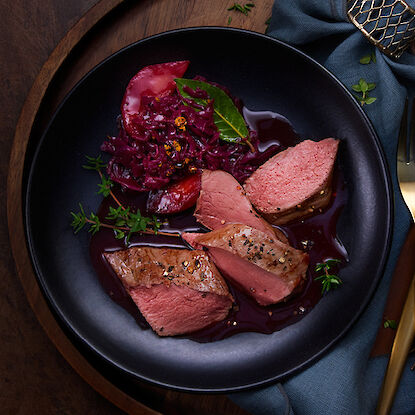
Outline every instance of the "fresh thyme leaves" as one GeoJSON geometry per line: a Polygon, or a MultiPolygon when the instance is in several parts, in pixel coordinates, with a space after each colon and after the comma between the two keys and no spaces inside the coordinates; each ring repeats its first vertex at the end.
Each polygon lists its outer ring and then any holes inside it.
{"type": "Polygon", "coordinates": [[[79,204],[80,211],[78,213],[70,212],[73,219],[71,225],[73,228],[75,234],[84,228],[88,223],[89,229],[88,231],[94,234],[100,230],[102,224],[101,224],[100,220],[97,215],[92,212],[90,213],[89,218],[86,214],[82,205],[83,204],[79,204]]]}
{"type": "Polygon", "coordinates": [[[324,269],[328,269],[328,270],[332,268],[336,265],[340,263],[341,263],[341,261],[337,259],[330,259],[326,260],[322,263],[320,263],[316,264],[316,269],[315,267],[316,272],[318,272],[324,269]]]}
{"type": "Polygon", "coordinates": [[[358,61],[362,64],[369,64],[371,60],[371,55],[366,55],[364,56],[358,61]]]}
{"type": "Polygon", "coordinates": [[[73,218],[71,225],[73,227],[74,231],[75,234],[79,232],[82,228],[83,229],[86,224],[87,218],[82,205],[79,203],[80,212],[79,212],[75,214],[74,212],[70,212],[73,218]]]}
{"type": "Polygon", "coordinates": [[[376,57],[375,52],[371,52],[373,53],[366,55],[362,57],[359,61],[361,64],[365,64],[365,65],[370,63],[371,62],[376,63],[376,57]]]}
{"type": "Polygon", "coordinates": [[[86,156],[87,164],[83,165],[82,167],[87,170],[92,170],[97,172],[101,179],[101,183],[97,185],[99,189],[97,194],[101,194],[105,197],[111,195],[118,205],[120,206],[121,204],[117,199],[111,190],[114,185],[112,181],[103,174],[101,170],[106,167],[106,163],[102,159],[100,155],[95,158],[94,157],[86,156]]]}
{"type": "Polygon", "coordinates": [[[98,184],[99,189],[98,194],[102,194],[105,197],[109,196],[111,192],[111,188],[113,187],[114,183],[109,179],[102,175],[101,178],[101,182],[102,183],[98,184]]]}
{"type": "Polygon", "coordinates": [[[342,284],[342,280],[338,276],[333,273],[333,268],[341,262],[340,260],[336,259],[329,259],[321,263],[317,263],[315,267],[315,272],[323,274],[315,278],[315,280],[320,281],[322,285],[322,289],[321,293],[324,295],[333,288],[337,287],[342,284]]]}
{"type": "Polygon", "coordinates": [[[111,189],[115,184],[100,171],[107,166],[100,156],[95,158],[87,156],[87,164],[82,167],[86,169],[96,171],[99,175],[102,181],[98,185],[99,189],[98,194],[102,194],[104,197],[111,196],[118,206],[114,207],[110,206],[105,220],[110,222],[102,222],[97,215],[93,212],[87,215],[83,206],[79,204],[79,212],[75,213],[71,211],[72,220],[71,225],[75,234],[82,230],[85,226],[89,227],[88,231],[94,235],[103,227],[113,229],[115,238],[120,239],[126,238],[126,243],[128,244],[132,235],[137,233],[158,234],[172,236],[180,236],[176,234],[164,232],[160,232],[162,223],[158,217],[154,215],[150,217],[143,216],[138,208],[135,212],[128,207],[123,206],[113,193],[111,189]]]}
{"type": "Polygon", "coordinates": [[[226,10],[231,11],[235,11],[243,13],[244,15],[248,15],[248,14],[255,5],[256,4],[250,3],[246,3],[243,7],[242,5],[238,3],[234,3],[231,7],[226,10]]]}
{"type": "Polygon", "coordinates": [[[376,101],[377,97],[370,97],[368,93],[370,91],[371,91],[376,88],[376,84],[374,83],[368,83],[365,79],[361,78],[358,84],[352,85],[353,92],[354,91],[359,93],[362,95],[355,94],[356,100],[357,98],[362,106],[365,104],[369,105],[376,101]]]}
{"type": "Polygon", "coordinates": [[[82,204],[79,204],[80,211],[77,213],[71,212],[71,213],[73,219],[71,225],[74,229],[74,233],[77,233],[87,225],[90,227],[88,231],[94,234],[99,231],[102,227],[114,229],[116,239],[121,239],[127,236],[126,242],[128,243],[132,234],[137,233],[149,233],[158,234],[156,233],[167,234],[159,231],[162,224],[160,220],[154,216],[150,218],[142,216],[140,211],[131,212],[129,208],[121,208],[123,207],[114,208],[110,207],[109,213],[105,219],[114,221],[116,224],[103,223],[96,214],[92,212],[87,216],[83,207],[82,204]]]}
{"type": "Polygon", "coordinates": [[[383,324],[384,328],[388,328],[395,329],[397,328],[397,324],[395,320],[392,320],[386,319],[383,324]]]}
{"type": "Polygon", "coordinates": [[[125,208],[122,206],[118,206],[117,208],[111,207],[109,207],[109,212],[106,217],[106,219],[110,220],[114,220],[114,221],[120,218],[124,219],[128,219],[128,216],[130,212],[130,208],[129,207],[125,208]]]}
{"type": "Polygon", "coordinates": [[[137,212],[131,212],[129,208],[123,208],[120,206],[117,208],[110,207],[109,212],[106,219],[115,221],[115,235],[116,239],[123,239],[126,235],[126,242],[128,243],[131,237],[135,233],[151,233],[158,234],[162,223],[156,216],[148,217],[142,216],[141,212],[137,209],[137,212]],[[153,232],[149,232],[150,229],[153,232]],[[127,229],[128,233],[126,234],[127,229]]]}
{"type": "Polygon", "coordinates": [[[100,154],[98,157],[94,158],[95,157],[86,156],[87,162],[87,164],[82,166],[85,169],[90,170],[94,170],[98,172],[101,172],[101,168],[102,169],[106,167],[106,164],[102,159],[100,154]]]}
{"type": "Polygon", "coordinates": [[[89,219],[86,220],[90,223],[90,228],[89,230],[92,234],[93,235],[99,231],[101,227],[101,223],[99,218],[95,213],[91,212],[90,215],[89,219]]]}
{"type": "Polygon", "coordinates": [[[130,211],[130,208],[125,208],[121,206],[117,208],[110,207],[109,212],[105,219],[114,222],[112,223],[102,222],[96,214],[92,212],[87,216],[83,207],[82,204],[79,204],[80,211],[76,213],[70,212],[73,219],[71,225],[74,229],[74,233],[77,233],[88,225],[89,227],[88,231],[93,234],[97,233],[102,227],[112,229],[114,230],[115,239],[121,239],[126,238],[126,243],[128,244],[132,235],[137,233],[158,234],[173,236],[177,236],[174,234],[158,231],[163,223],[155,216],[149,217],[142,216],[139,210],[135,212],[130,211]]]}
{"type": "Polygon", "coordinates": [[[232,21],[232,17],[228,17],[227,25],[230,25],[232,21]]]}
{"type": "MultiPolygon", "coordinates": [[[[364,104],[369,105],[376,101],[377,98],[369,96],[368,92],[376,88],[376,83],[368,83],[365,79],[361,78],[358,84],[352,85],[352,90],[361,94],[353,94],[363,107],[364,104]]],[[[374,51],[369,54],[364,56],[359,60],[360,64],[369,65],[371,62],[376,63],[376,55],[374,51]]]]}

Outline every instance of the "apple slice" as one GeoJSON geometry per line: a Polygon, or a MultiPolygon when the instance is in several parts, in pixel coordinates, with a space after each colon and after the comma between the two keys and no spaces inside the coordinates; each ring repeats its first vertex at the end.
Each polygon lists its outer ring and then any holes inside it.
{"type": "Polygon", "coordinates": [[[201,174],[194,174],[196,175],[188,176],[164,190],[152,191],[150,192],[147,203],[147,211],[159,214],[167,214],[178,213],[191,207],[197,202],[201,187],[201,174]]]}
{"type": "Polygon", "coordinates": [[[141,104],[141,98],[145,96],[160,97],[168,95],[174,91],[176,87],[174,79],[182,77],[188,68],[189,61],[177,61],[147,66],[140,70],[130,81],[126,89],[122,103],[121,111],[124,127],[128,134],[133,137],[137,136],[138,132],[134,122],[135,119],[140,116],[141,104]]]}

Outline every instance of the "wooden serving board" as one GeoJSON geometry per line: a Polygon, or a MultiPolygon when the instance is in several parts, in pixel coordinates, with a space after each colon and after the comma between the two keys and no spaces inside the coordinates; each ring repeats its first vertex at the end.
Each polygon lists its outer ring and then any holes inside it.
{"type": "MultiPolygon", "coordinates": [[[[264,33],[267,19],[271,16],[272,0],[258,0],[251,2],[256,5],[248,15],[227,10],[235,2],[219,0],[143,0],[139,1],[101,0],[88,10],[57,45],[40,71],[28,94],[18,119],[12,144],[7,183],[7,211],[10,242],[16,266],[16,270],[28,300],[39,322],[58,350],[83,379],[104,397],[129,414],[227,414],[240,415],[247,414],[222,395],[192,395],[154,387],[147,384],[134,384],[133,388],[111,371],[101,369],[99,362],[93,361],[72,342],[56,321],[41,292],[33,271],[26,245],[22,212],[22,195],[25,176],[25,158],[30,157],[45,127],[58,104],[71,88],[91,69],[108,56],[131,43],[148,36],[168,30],[184,27],[201,26],[231,26],[264,33]]],[[[59,400],[53,408],[40,408],[36,393],[28,392],[31,400],[17,398],[12,401],[0,399],[0,403],[7,413],[29,413],[16,410],[24,403],[32,415],[47,413],[84,413],[87,407],[89,413],[120,413],[117,408],[100,403],[91,408],[91,399],[99,400],[86,392],[87,385],[81,385],[77,403],[72,401],[68,412],[63,409],[59,400]]],[[[74,19],[73,10],[79,14],[94,2],[84,0],[76,0],[65,5],[60,19],[67,25],[74,19]]],[[[25,16],[26,6],[24,1],[16,1],[15,5],[1,6],[1,12],[20,12],[23,23],[31,23],[37,16],[25,16]]],[[[45,6],[60,8],[60,2],[35,0],[30,7],[32,11],[45,6]]],[[[0,365],[2,377],[7,373],[24,382],[26,373],[16,373],[6,365],[0,365]]],[[[39,388],[39,394],[55,393],[56,381],[49,390],[47,378],[39,388]]],[[[13,41],[13,34],[19,33],[22,42],[30,42],[18,28],[10,28],[9,40],[13,41]]],[[[33,356],[28,352],[22,356],[47,361],[48,357],[39,352],[39,356],[33,356]]],[[[59,367],[53,369],[64,389],[66,383],[60,379],[59,367]]],[[[12,266],[2,257],[2,262],[12,275],[12,266]]],[[[6,308],[11,313],[24,314],[19,308],[6,308]]],[[[2,145],[6,151],[11,140],[7,143],[3,138],[2,145]]],[[[36,50],[27,48],[27,53],[36,56],[36,50]]],[[[14,99],[15,109],[20,107],[18,99],[14,99]]],[[[1,81],[11,82],[3,73],[1,81]]],[[[2,237],[1,243],[7,244],[7,236],[2,237]]],[[[7,97],[3,97],[3,109],[7,103],[7,97]]],[[[42,28],[43,35],[47,36],[48,31],[42,28]]],[[[5,55],[14,56],[4,50],[5,55]]],[[[14,392],[19,389],[9,387],[14,392]]],[[[2,64],[2,72],[6,72],[2,64]]]]}

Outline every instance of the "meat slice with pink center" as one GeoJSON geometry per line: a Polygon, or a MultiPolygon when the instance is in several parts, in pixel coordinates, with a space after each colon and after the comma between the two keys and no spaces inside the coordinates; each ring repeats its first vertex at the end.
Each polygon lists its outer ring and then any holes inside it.
{"type": "Polygon", "coordinates": [[[332,190],[331,188],[333,169],[338,149],[339,141],[332,138],[327,138],[318,142],[306,140],[275,155],[254,172],[246,181],[244,187],[247,196],[256,209],[265,219],[274,224],[279,225],[285,224],[296,219],[319,213],[330,203],[332,190]]]}
{"type": "Polygon", "coordinates": [[[226,318],[233,303],[233,299],[225,282],[212,262],[204,251],[194,250],[140,247],[133,247],[125,250],[104,253],[105,257],[146,320],[157,334],[161,336],[170,336],[188,333],[196,331],[226,318]]]}

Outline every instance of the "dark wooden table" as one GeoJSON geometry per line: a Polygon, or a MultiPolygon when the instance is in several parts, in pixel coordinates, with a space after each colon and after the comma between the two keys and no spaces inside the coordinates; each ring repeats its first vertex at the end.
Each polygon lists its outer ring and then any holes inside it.
{"type": "MultiPolygon", "coordinates": [[[[1,83],[0,146],[1,213],[0,218],[0,268],[1,272],[0,323],[1,336],[0,349],[0,413],[13,415],[80,414],[119,414],[123,412],[103,398],[78,375],[57,350],[43,330],[29,305],[16,271],[9,244],[6,209],[6,183],[14,132],[23,103],[40,69],[60,40],[91,7],[98,4],[98,0],[35,0],[29,1],[16,0],[0,2],[0,79],[1,83]]],[[[255,7],[249,15],[227,11],[234,1],[214,0],[143,0],[139,1],[127,1],[110,14],[107,19],[89,34],[71,56],[69,69],[60,76],[61,88],[50,105],[50,111],[78,79],[89,69],[104,58],[127,44],[152,34],[175,28],[204,25],[233,26],[263,32],[267,29],[265,23],[271,14],[272,0],[255,0],[255,7]]],[[[143,393],[152,407],[165,414],[245,414],[224,397],[195,396],[143,386],[143,393]]]]}

